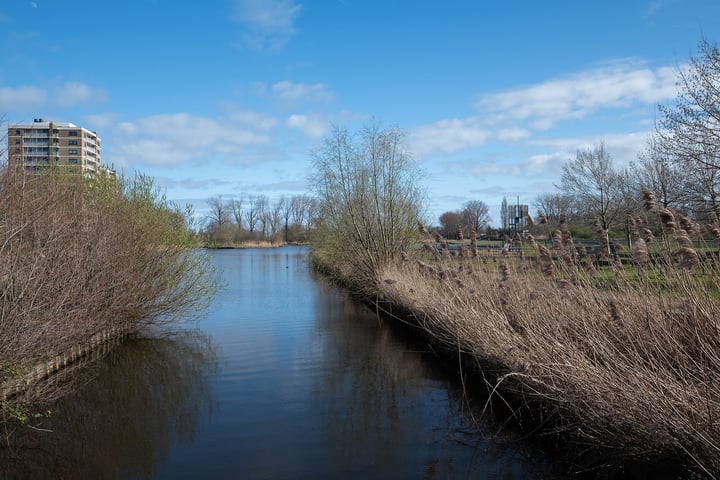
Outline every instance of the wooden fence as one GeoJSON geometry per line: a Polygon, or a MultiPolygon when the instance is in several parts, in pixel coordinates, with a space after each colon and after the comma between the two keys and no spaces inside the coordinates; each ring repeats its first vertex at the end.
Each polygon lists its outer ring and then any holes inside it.
{"type": "Polygon", "coordinates": [[[120,324],[93,335],[86,343],[75,346],[62,354],[38,364],[27,372],[8,379],[0,384],[0,401],[4,402],[22,393],[35,384],[48,379],[66,367],[77,364],[83,360],[92,361],[104,355],[113,347],[122,341],[132,330],[129,324],[120,324]]]}

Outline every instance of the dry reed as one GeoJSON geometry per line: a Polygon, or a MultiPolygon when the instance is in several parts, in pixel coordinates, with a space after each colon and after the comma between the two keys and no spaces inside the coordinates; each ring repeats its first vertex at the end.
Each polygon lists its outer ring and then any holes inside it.
{"type": "MultiPolygon", "coordinates": [[[[565,434],[590,447],[604,448],[627,457],[646,459],[676,458],[695,472],[713,477],[720,472],[720,321],[720,304],[713,284],[694,272],[700,261],[685,229],[677,230],[673,213],[666,209],[657,209],[651,196],[644,191],[647,212],[656,212],[666,236],[678,247],[668,264],[653,265],[647,240],[636,238],[632,256],[634,264],[643,272],[642,280],[633,281],[618,259],[611,265],[614,275],[604,287],[581,245],[572,265],[529,237],[528,244],[537,251],[537,267],[528,271],[524,261],[501,260],[499,264],[476,259],[443,259],[432,267],[421,262],[388,265],[378,276],[393,282],[378,282],[382,301],[411,312],[416,322],[451,351],[460,351],[474,359],[479,370],[493,369],[496,379],[488,386],[491,392],[544,411],[539,417],[552,418],[543,431],[565,434]],[[473,285],[471,295],[457,285],[473,285]],[[654,282],[647,282],[649,269],[654,270],[654,282]],[[456,269],[457,261],[469,268],[456,269]]],[[[563,240],[560,234],[559,249],[571,248],[570,239],[563,240]]],[[[607,238],[605,230],[599,227],[600,240],[607,238]]],[[[647,224],[644,220],[636,222],[638,230],[647,224]]]]}

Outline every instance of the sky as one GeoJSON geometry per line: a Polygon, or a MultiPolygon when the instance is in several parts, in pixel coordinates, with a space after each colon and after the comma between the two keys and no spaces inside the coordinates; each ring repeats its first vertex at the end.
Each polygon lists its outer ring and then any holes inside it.
{"type": "Polygon", "coordinates": [[[72,123],[97,132],[103,143],[102,161],[128,176],[137,171],[152,176],[171,201],[193,205],[200,218],[211,196],[229,200],[249,195],[266,195],[272,203],[281,197],[310,193],[311,153],[334,126],[355,132],[374,121],[383,128],[399,128],[406,133],[407,146],[422,172],[428,222],[436,225],[442,212],[460,209],[467,200],[481,200],[489,206],[493,226],[498,226],[501,199],[532,206],[538,196],[556,191],[563,165],[581,150],[603,143],[619,169],[638,158],[658,117],[658,104],[671,105],[677,96],[677,73],[697,51],[701,37],[713,43],[720,42],[720,0],[705,0],[504,1],[487,0],[212,0],[202,1],[154,0],[94,1],[82,0],[0,0],[0,112],[6,123],[30,123],[34,118],[72,123]]]}

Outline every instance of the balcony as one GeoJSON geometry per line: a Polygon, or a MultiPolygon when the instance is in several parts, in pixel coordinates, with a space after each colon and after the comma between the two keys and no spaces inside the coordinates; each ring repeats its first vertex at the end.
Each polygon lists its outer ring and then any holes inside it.
{"type": "Polygon", "coordinates": [[[38,166],[47,165],[51,162],[50,161],[49,157],[26,157],[23,163],[27,166],[38,166]]]}
{"type": "Polygon", "coordinates": [[[46,138],[34,138],[32,139],[28,139],[23,142],[24,146],[49,146],[49,140],[46,138]]]}
{"type": "Polygon", "coordinates": [[[23,154],[26,155],[48,155],[49,153],[49,147],[27,147],[23,149],[23,154]]]}
{"type": "Polygon", "coordinates": [[[23,134],[23,139],[40,138],[50,138],[50,134],[48,130],[33,130],[29,131],[25,131],[23,134]]]}

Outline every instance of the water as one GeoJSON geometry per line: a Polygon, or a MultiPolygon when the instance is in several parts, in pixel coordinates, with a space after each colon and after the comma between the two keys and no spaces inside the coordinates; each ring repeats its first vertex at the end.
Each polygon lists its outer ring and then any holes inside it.
{"type": "Polygon", "coordinates": [[[490,437],[473,420],[473,405],[465,400],[457,380],[416,343],[378,319],[375,314],[311,272],[305,247],[276,249],[212,251],[213,262],[222,270],[225,284],[207,314],[197,324],[168,336],[147,333],[123,343],[91,368],[72,375],[75,392],[54,404],[51,421],[41,426],[52,431],[21,432],[13,437],[15,448],[0,449],[0,478],[130,478],[357,479],[549,478],[550,467],[541,456],[521,444],[490,437]]]}

